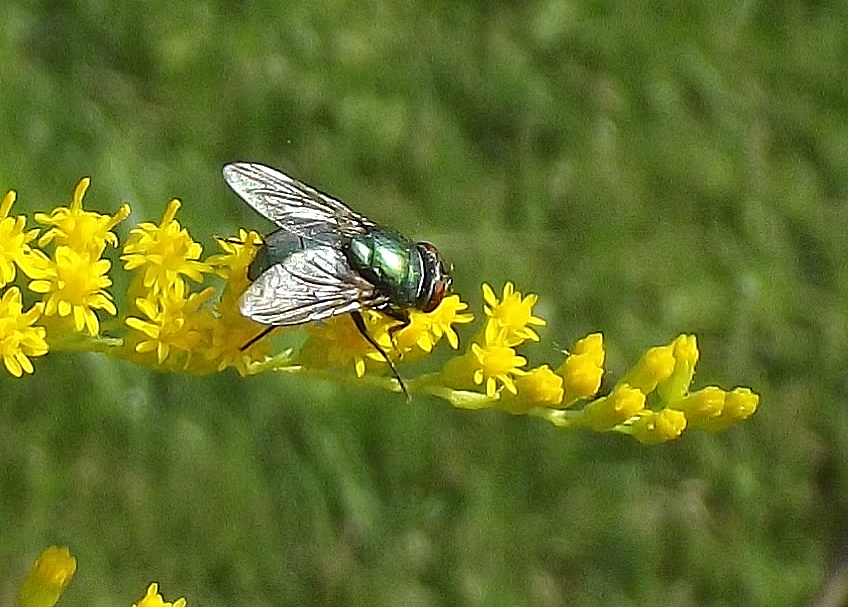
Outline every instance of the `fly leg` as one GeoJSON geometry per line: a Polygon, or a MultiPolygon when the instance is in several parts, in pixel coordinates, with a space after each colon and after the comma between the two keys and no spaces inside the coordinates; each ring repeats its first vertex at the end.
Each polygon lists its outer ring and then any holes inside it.
{"type": "Polygon", "coordinates": [[[365,325],[364,319],[359,311],[353,311],[351,315],[355,325],[364,338],[381,354],[389,366],[408,402],[412,400],[404,382],[392,361],[383,349],[369,334],[365,325]]]}
{"type": "Polygon", "coordinates": [[[388,330],[389,337],[391,338],[393,345],[395,342],[394,337],[395,333],[409,326],[411,322],[408,311],[404,309],[398,309],[386,307],[379,310],[380,312],[400,322],[401,324],[391,326],[388,330]]]}
{"type": "Polygon", "coordinates": [[[271,332],[279,326],[275,325],[270,325],[264,329],[258,334],[249,340],[249,341],[239,348],[240,351],[245,351],[253,345],[271,332]]]}

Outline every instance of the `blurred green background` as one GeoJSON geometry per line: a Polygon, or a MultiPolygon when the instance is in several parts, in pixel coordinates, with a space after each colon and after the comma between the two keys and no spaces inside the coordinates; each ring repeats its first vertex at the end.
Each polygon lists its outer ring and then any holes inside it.
{"type": "Polygon", "coordinates": [[[846,360],[848,353],[848,87],[846,81],[848,3],[828,0],[629,2],[532,0],[527,2],[370,1],[133,2],[8,0],[0,5],[0,189],[17,189],[16,213],[42,211],[67,202],[79,177],[93,177],[85,205],[106,213],[129,201],[133,223],[159,219],[170,197],[183,199],[180,219],[211,252],[214,236],[270,226],[226,190],[220,165],[238,159],[266,162],[336,195],[370,218],[437,243],[456,268],[456,290],[478,310],[481,281],[540,294],[537,313],[549,320],[541,344],[525,350],[533,361],[559,362],[557,349],[596,329],[607,335],[610,374],[619,374],[647,348],[694,331],[703,350],[696,385],[749,386],[762,395],[761,410],[752,420],[720,435],[689,434],[676,444],[648,448],[622,436],[558,431],[539,420],[454,410],[439,400],[418,396],[410,407],[394,394],[300,378],[168,375],[97,356],[50,354],[22,381],[0,373],[0,605],[12,605],[17,582],[46,544],[70,545],[80,567],[61,605],[131,605],[155,579],[169,601],[186,595],[189,606],[340,605],[398,606],[811,605],[828,580],[839,579],[848,551],[846,360]]]}

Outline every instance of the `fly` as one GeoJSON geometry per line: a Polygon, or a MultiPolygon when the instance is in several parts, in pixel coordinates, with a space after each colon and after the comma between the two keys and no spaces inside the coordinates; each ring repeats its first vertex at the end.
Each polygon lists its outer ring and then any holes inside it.
{"type": "Polygon", "coordinates": [[[361,312],[368,309],[380,311],[408,325],[410,309],[430,312],[436,308],[450,288],[451,278],[439,251],[429,242],[414,242],[357,214],[340,201],[269,167],[255,163],[238,162],[225,165],[222,173],[229,186],[256,211],[277,225],[278,229],[267,236],[248,269],[248,277],[252,282],[240,299],[241,315],[269,327],[243,346],[243,351],[276,327],[303,324],[349,313],[360,333],[385,359],[404,393],[409,397],[405,384],[387,354],[368,333],[361,312]]]}

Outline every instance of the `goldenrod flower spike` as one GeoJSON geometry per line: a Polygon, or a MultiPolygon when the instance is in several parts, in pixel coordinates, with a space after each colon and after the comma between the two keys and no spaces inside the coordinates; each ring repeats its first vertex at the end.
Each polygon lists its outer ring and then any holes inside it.
{"type": "Polygon", "coordinates": [[[165,602],[162,597],[158,592],[158,583],[151,583],[148,588],[145,595],[138,603],[134,603],[132,607],[185,607],[187,601],[183,598],[180,598],[173,602],[165,602]]]}
{"type": "MultiPolygon", "coordinates": [[[[308,336],[301,346],[272,354],[274,339],[255,340],[266,328],[241,316],[238,300],[249,285],[248,270],[263,240],[257,232],[241,230],[236,238],[217,238],[222,252],[202,259],[203,248],[175,218],[181,202],[170,201],[159,224],[145,222],[131,229],[121,257],[125,270],[137,272],[122,299],[129,307],[101,338],[99,314],[118,314],[108,289],[112,284],[110,262],[100,257],[106,245],[119,245],[112,228],[130,212],[124,204],[113,217],[84,210],[81,203],[90,181],[86,178],[78,183],[70,205],[35,217],[50,228],[38,239],[36,230],[26,231],[26,217],[9,217],[15,194],[9,191],[0,204],[0,356],[6,369],[16,377],[33,371],[32,358],[46,354],[48,348],[90,348],[174,372],[208,373],[234,367],[242,376],[272,370],[357,381],[396,390],[383,354],[363,337],[347,314],[304,327],[308,336]],[[5,286],[17,278],[19,269],[30,278],[29,288],[43,298],[25,311],[19,286],[5,286]],[[223,288],[208,286],[209,279],[224,279],[223,288]],[[49,257],[33,243],[52,247],[49,257]],[[189,280],[201,285],[193,292],[189,280]],[[83,334],[91,339],[70,339],[83,334]],[[334,367],[351,370],[340,374],[334,367]]],[[[496,408],[512,413],[539,416],[559,427],[624,432],[647,444],[674,440],[690,427],[715,432],[749,417],[757,409],[759,397],[745,387],[727,392],[715,386],[689,393],[699,355],[694,335],[680,335],[669,345],[652,348],[605,393],[601,392],[606,370],[604,336],[596,332],[578,340],[560,365],[538,364],[528,369],[528,357],[546,321],[532,313],[539,296],[521,293],[508,281],[499,295],[487,284],[482,284],[484,316],[474,337],[436,373],[403,378],[410,391],[431,393],[462,409],[496,408]]],[[[394,363],[413,362],[430,355],[443,338],[453,350],[461,349],[457,327],[475,319],[457,294],[451,294],[429,313],[410,309],[408,324],[374,310],[361,311],[368,335],[394,363]]]]}
{"type": "Polygon", "coordinates": [[[19,588],[17,597],[18,607],[53,607],[56,603],[74,575],[76,568],[76,560],[70,553],[68,548],[59,548],[54,546],[45,549],[35,561],[30,571],[24,579],[19,588]]]}

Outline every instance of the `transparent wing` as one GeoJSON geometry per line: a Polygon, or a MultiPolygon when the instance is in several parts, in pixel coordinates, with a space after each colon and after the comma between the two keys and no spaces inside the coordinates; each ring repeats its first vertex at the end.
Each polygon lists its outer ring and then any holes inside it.
{"type": "Polygon", "coordinates": [[[340,201],[269,167],[255,163],[238,162],[225,165],[222,173],[229,186],[255,210],[285,230],[304,237],[327,241],[327,233],[351,237],[363,232],[374,224],[362,216],[355,213],[340,201]]]}
{"type": "Polygon", "coordinates": [[[282,262],[271,267],[262,274],[247,289],[240,300],[240,310],[243,315],[259,323],[271,325],[292,325],[305,323],[362,309],[380,306],[388,301],[386,297],[378,294],[373,285],[352,271],[343,253],[330,246],[316,246],[293,253],[282,262]]]}

